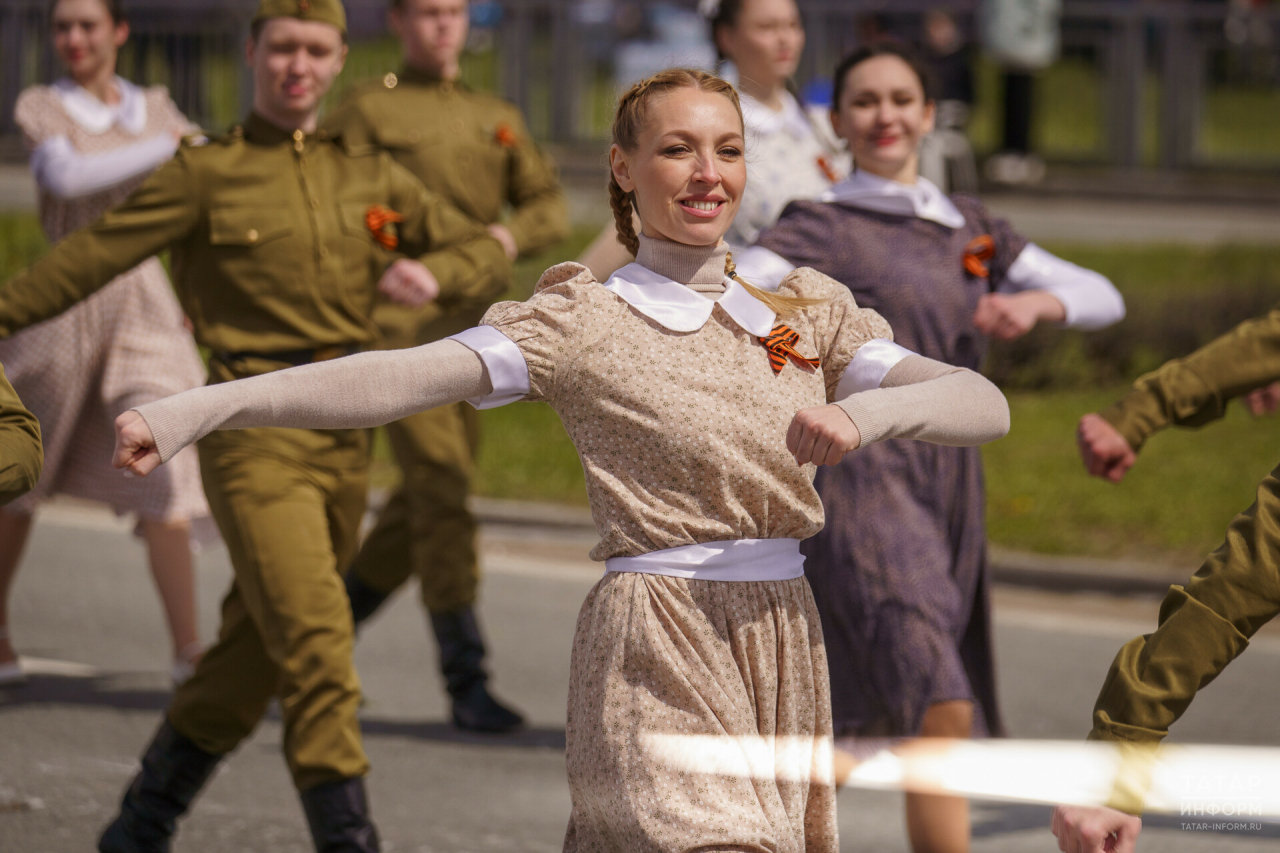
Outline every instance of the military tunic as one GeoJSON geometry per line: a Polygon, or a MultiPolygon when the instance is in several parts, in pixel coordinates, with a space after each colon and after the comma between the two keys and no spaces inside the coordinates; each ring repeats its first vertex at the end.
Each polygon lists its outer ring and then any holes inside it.
{"type": "MultiPolygon", "coordinates": [[[[1280,466],[1260,483],[1255,504],[1231,522],[1224,544],[1214,551],[1186,586],[1173,586],[1163,602],[1156,632],[1132,640],[1118,652],[1095,705],[1090,739],[1160,741],[1189,705],[1198,690],[1213,680],[1247,645],[1250,637],[1280,611],[1280,466]]],[[[1172,361],[1137,380],[1130,393],[1100,414],[1122,433],[1136,452],[1154,432],[1171,425],[1200,426],[1223,416],[1229,400],[1280,379],[1280,309],[1247,322],[1185,358],[1172,361]]]]}
{"type": "MultiPolygon", "coordinates": [[[[75,232],[0,290],[0,336],[56,315],[151,255],[170,249],[175,285],[198,342],[211,349],[210,380],[220,382],[343,353],[375,341],[376,283],[394,255],[385,248],[368,220],[372,209],[392,210],[402,221],[378,227],[385,242],[394,227],[400,251],[420,258],[441,283],[440,303],[455,304],[500,292],[509,276],[509,265],[498,242],[385,155],[328,135],[283,130],[252,114],[240,130],[208,144],[186,144],[127,200],[88,228],[75,232]]],[[[360,690],[351,659],[354,632],[339,571],[354,553],[367,483],[368,441],[365,431],[264,430],[225,432],[200,443],[201,472],[211,507],[231,554],[236,579],[224,603],[219,639],[175,695],[168,717],[173,726],[207,753],[227,753],[252,732],[272,697],[279,696],[284,718],[286,758],[299,789],[367,773],[356,717],[360,690]]]]}
{"type": "Polygon", "coordinates": [[[34,488],[42,469],[43,453],[38,420],[24,407],[0,366],[0,505],[7,504],[34,488]]]}
{"type": "MultiPolygon", "coordinates": [[[[464,212],[486,226],[501,221],[512,233],[520,255],[541,250],[568,235],[567,206],[552,164],[532,140],[518,108],[504,100],[408,67],[357,89],[324,124],[355,144],[368,144],[381,149],[464,212]]],[[[474,542],[476,525],[466,505],[478,439],[477,413],[468,404],[457,404],[417,414],[387,427],[390,442],[404,474],[404,482],[390,500],[350,569],[361,581],[379,592],[389,592],[417,573],[424,604],[430,612],[452,612],[474,604],[479,573],[474,542]]],[[[444,313],[439,305],[416,311],[387,304],[374,314],[388,348],[400,348],[437,340],[477,324],[493,296],[464,304],[459,311],[444,313]]]]}

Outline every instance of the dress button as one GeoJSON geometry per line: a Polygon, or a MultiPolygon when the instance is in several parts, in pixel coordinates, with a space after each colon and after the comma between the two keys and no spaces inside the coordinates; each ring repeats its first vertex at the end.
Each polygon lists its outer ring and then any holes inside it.
{"type": "Polygon", "coordinates": [[[246,235],[246,239],[251,243],[257,242],[260,236],[258,230],[252,228],[247,231],[246,235]]]}

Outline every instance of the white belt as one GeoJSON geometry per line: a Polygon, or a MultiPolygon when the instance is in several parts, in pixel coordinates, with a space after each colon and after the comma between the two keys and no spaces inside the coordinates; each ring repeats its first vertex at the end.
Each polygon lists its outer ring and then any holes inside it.
{"type": "Polygon", "coordinates": [[[689,545],[655,551],[632,557],[616,557],[606,560],[606,572],[634,572],[692,579],[730,581],[765,581],[788,580],[803,576],[804,557],[799,551],[799,539],[743,539],[689,545]]]}

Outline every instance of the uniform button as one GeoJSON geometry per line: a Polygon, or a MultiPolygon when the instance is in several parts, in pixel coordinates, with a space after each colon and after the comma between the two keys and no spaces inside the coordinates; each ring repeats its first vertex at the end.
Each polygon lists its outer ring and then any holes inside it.
{"type": "Polygon", "coordinates": [[[386,88],[391,89],[395,88],[398,83],[397,75],[393,73],[387,73],[383,79],[383,83],[386,88]]]}
{"type": "Polygon", "coordinates": [[[320,200],[316,197],[312,196],[310,200],[310,204],[313,209],[319,209],[320,205],[320,200]]]}
{"type": "Polygon", "coordinates": [[[304,132],[300,129],[295,129],[292,136],[295,142],[300,142],[304,140],[305,136],[304,132]]]}
{"type": "Polygon", "coordinates": [[[259,238],[259,233],[257,229],[252,229],[252,228],[247,231],[246,236],[247,240],[251,243],[256,242],[259,238]]]}
{"type": "Polygon", "coordinates": [[[327,246],[321,246],[319,250],[319,256],[322,260],[327,259],[330,253],[327,246]]]}

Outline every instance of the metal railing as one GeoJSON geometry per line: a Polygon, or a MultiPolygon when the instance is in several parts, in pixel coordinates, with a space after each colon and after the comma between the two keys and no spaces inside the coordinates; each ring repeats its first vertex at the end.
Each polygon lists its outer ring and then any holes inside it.
{"type": "MultiPolygon", "coordinates": [[[[1062,25],[1063,61],[1041,75],[1037,148],[1049,159],[1090,162],[1120,168],[1274,168],[1280,165],[1280,72],[1276,68],[1280,37],[1280,4],[1261,8],[1246,22],[1251,44],[1233,43],[1227,5],[1171,0],[1066,0],[1062,25]],[[1257,67],[1243,76],[1230,69],[1251,62],[1257,67]]],[[[620,21],[627,8],[646,13],[660,5],[652,0],[624,4],[610,0],[501,0],[495,27],[481,31],[463,69],[472,84],[496,90],[522,107],[538,137],[561,144],[590,143],[604,138],[610,117],[618,50],[626,38],[645,37],[643,18],[620,21]]],[[[134,33],[121,59],[121,72],[139,82],[168,84],[179,106],[198,123],[215,128],[236,120],[247,108],[251,91],[241,55],[254,0],[132,0],[127,4],[134,33]]],[[[836,61],[874,26],[911,39],[923,12],[943,5],[952,10],[965,32],[974,33],[978,0],[800,0],[809,40],[799,74],[801,84],[829,74],[836,61]]],[[[57,76],[49,38],[47,0],[0,0],[0,138],[9,140],[2,152],[16,153],[12,106],[22,87],[57,76]]],[[[352,53],[342,85],[382,74],[397,62],[395,46],[379,32],[385,0],[347,0],[353,24],[352,53]]],[[[971,132],[980,151],[995,148],[999,96],[997,71],[988,63],[979,62],[980,95],[971,132]]],[[[661,5],[691,9],[693,0],[676,0],[661,5]]]]}

